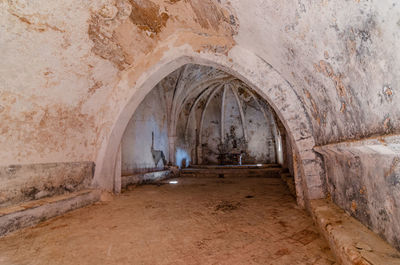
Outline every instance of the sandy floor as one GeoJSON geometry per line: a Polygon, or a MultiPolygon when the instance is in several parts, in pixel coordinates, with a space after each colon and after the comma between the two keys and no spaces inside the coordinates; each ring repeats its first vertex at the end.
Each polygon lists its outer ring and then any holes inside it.
{"type": "Polygon", "coordinates": [[[310,218],[304,211],[297,208],[293,199],[280,179],[242,178],[217,179],[205,178],[181,178],[178,185],[169,184],[141,186],[126,192],[109,202],[101,203],[71,212],[63,216],[43,223],[36,227],[19,231],[0,240],[0,264],[37,264],[43,265],[72,264],[76,265],[97,264],[224,264],[278,264],[282,265],[309,264],[335,264],[334,260],[327,244],[318,234],[310,218]]]}

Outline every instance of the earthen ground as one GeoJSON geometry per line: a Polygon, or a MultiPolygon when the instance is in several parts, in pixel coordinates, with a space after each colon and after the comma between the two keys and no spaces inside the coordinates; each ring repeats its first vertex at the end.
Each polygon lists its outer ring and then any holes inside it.
{"type": "Polygon", "coordinates": [[[61,217],[47,221],[35,227],[22,230],[0,239],[0,265],[46,264],[79,264],[83,265],[96,264],[198,264],[275,264],[283,265],[308,264],[336,264],[327,243],[321,238],[307,213],[296,206],[296,202],[280,179],[238,177],[234,178],[192,178],[186,177],[176,179],[180,182],[174,186],[166,181],[159,185],[148,185],[136,187],[107,202],[103,202],[68,213],[61,217]]]}

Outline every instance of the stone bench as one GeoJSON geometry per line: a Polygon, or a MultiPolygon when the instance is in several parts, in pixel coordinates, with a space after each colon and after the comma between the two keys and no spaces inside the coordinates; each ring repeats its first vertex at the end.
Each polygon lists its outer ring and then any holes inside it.
{"type": "Polygon", "coordinates": [[[49,197],[37,200],[30,201],[8,207],[0,208],[0,237],[22,228],[33,226],[43,221],[53,217],[58,216],[75,209],[89,205],[100,200],[101,192],[100,190],[90,190],[86,189],[80,191],[58,196],[49,197]]]}

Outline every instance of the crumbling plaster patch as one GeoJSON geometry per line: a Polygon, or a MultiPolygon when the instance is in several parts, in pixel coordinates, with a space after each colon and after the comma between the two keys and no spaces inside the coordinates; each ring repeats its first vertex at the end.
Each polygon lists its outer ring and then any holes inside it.
{"type": "Polygon", "coordinates": [[[0,104],[4,110],[0,115],[1,122],[0,137],[2,148],[0,159],[2,165],[25,163],[94,160],[94,153],[97,117],[92,105],[103,96],[99,84],[106,89],[111,87],[116,78],[116,72],[113,66],[90,53],[91,45],[85,29],[92,5],[88,4],[83,6],[70,1],[49,3],[44,4],[37,1],[1,1],[1,16],[2,31],[0,42],[2,50],[0,68],[0,104]],[[97,91],[92,90],[97,86],[97,91]]]}
{"type": "Polygon", "coordinates": [[[78,191],[90,187],[93,178],[94,166],[94,162],[73,162],[71,163],[49,163],[41,164],[13,165],[0,167],[0,207],[18,204],[25,201],[35,200],[47,197],[78,191]]]}
{"type": "MultiPolygon", "coordinates": [[[[0,79],[2,87],[0,98],[1,119],[0,140],[3,144],[0,158],[1,164],[91,160],[95,160],[99,144],[109,131],[113,116],[108,114],[108,102],[110,98],[118,100],[113,89],[120,78],[120,70],[130,67],[137,69],[138,75],[162,55],[155,52],[152,60],[146,57],[151,51],[168,49],[168,45],[159,50],[156,46],[178,30],[186,30],[209,36],[226,36],[217,38],[226,39],[221,46],[228,47],[233,45],[232,37],[228,40],[234,30],[230,28],[228,13],[216,7],[217,17],[210,12],[202,16],[212,27],[198,26],[191,16],[194,12],[191,3],[180,3],[170,4],[159,1],[160,10],[169,10],[171,18],[156,38],[149,36],[134,36],[141,30],[133,24],[129,18],[132,5],[126,1],[105,0],[81,4],[79,1],[59,1],[52,3],[37,1],[1,1],[1,25],[2,33],[0,41],[2,49],[0,68],[0,79]],[[188,14],[185,18],[181,14],[188,14]]],[[[205,10],[209,11],[208,7],[202,4],[195,7],[198,15],[205,10]]]]}

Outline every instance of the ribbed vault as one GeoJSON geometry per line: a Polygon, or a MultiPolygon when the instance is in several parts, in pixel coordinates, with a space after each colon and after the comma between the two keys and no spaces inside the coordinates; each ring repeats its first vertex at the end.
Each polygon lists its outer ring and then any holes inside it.
{"type": "Polygon", "coordinates": [[[211,163],[215,164],[258,163],[276,163],[276,143],[277,131],[273,113],[269,105],[244,83],[238,79],[220,70],[210,67],[189,64],[173,73],[176,79],[172,102],[172,122],[171,129],[176,137],[176,146],[185,149],[190,155],[192,163],[198,164],[211,163]],[[252,155],[248,154],[249,148],[259,147],[259,151],[254,151],[252,155]],[[209,127],[211,122],[218,126],[209,127]],[[252,116],[247,115],[252,110],[252,116]],[[214,118],[209,117],[214,114],[214,118]],[[253,117],[257,117],[255,122],[253,117]],[[253,121],[256,125],[252,126],[253,121]]]}

